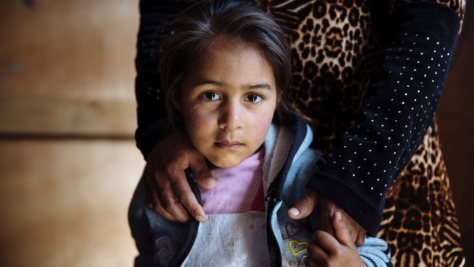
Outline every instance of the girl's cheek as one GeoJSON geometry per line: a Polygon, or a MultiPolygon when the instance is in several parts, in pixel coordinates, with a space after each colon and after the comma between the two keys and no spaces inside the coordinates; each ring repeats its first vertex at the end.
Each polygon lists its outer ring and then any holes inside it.
{"type": "Polygon", "coordinates": [[[186,115],[185,122],[186,120],[186,130],[192,135],[197,138],[198,138],[202,137],[203,133],[208,127],[207,125],[210,123],[211,117],[209,111],[204,108],[204,107],[197,105],[192,107],[191,107],[187,110],[186,115]]]}
{"type": "Polygon", "coordinates": [[[210,120],[210,112],[205,106],[201,105],[196,105],[191,108],[189,113],[188,116],[192,122],[193,121],[196,124],[200,125],[204,124],[210,120]]]}
{"type": "Polygon", "coordinates": [[[264,139],[271,124],[273,117],[273,112],[268,112],[268,114],[262,114],[265,116],[259,117],[255,117],[252,124],[252,132],[256,132],[255,133],[256,138],[257,136],[264,139]]]}

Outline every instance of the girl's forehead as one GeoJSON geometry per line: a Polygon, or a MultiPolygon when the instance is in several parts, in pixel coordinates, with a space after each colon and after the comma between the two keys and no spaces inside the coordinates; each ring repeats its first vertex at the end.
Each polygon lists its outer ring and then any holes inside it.
{"type": "Polygon", "coordinates": [[[257,51],[260,56],[265,57],[257,43],[249,42],[236,38],[227,37],[223,36],[218,36],[211,41],[207,47],[203,50],[201,55],[196,59],[201,60],[207,56],[211,53],[218,51],[222,53],[226,53],[239,54],[245,53],[249,50],[257,51]]]}
{"type": "Polygon", "coordinates": [[[225,59],[235,57],[242,59],[249,56],[253,57],[261,61],[261,65],[266,65],[273,70],[273,66],[271,65],[271,61],[267,60],[266,56],[261,49],[256,43],[248,42],[235,38],[221,37],[217,37],[208,44],[201,52],[196,55],[191,57],[187,64],[190,71],[198,70],[204,66],[209,64],[218,59],[225,59]]]}
{"type": "Polygon", "coordinates": [[[233,84],[234,86],[241,87],[245,85],[262,84],[268,84],[270,88],[276,89],[275,78],[272,67],[267,60],[266,61],[257,45],[250,45],[244,42],[237,44],[224,39],[216,40],[207,53],[202,55],[192,63],[190,70],[184,77],[183,83],[186,83],[186,86],[200,84],[233,84]]]}

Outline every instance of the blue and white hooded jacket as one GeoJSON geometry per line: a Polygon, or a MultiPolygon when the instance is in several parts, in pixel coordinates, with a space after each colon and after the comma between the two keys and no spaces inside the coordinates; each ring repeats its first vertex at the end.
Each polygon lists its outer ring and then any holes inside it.
{"type": "MultiPolygon", "coordinates": [[[[306,253],[307,244],[312,241],[311,234],[322,227],[317,223],[321,221],[318,207],[308,218],[298,221],[290,219],[287,215],[288,208],[294,205],[305,194],[307,181],[323,162],[322,152],[309,148],[313,137],[311,129],[301,118],[295,115],[290,125],[271,125],[264,143],[265,149],[265,156],[263,168],[263,186],[266,193],[266,206],[264,218],[266,222],[264,233],[267,238],[269,266],[299,266],[306,253]]],[[[188,224],[184,224],[168,221],[149,208],[147,204],[143,178],[138,185],[130,205],[129,214],[129,222],[139,253],[135,260],[135,267],[150,266],[184,266],[189,263],[189,255],[192,250],[198,235],[203,234],[204,230],[198,221],[193,221],[188,224]]],[[[366,237],[365,244],[358,249],[362,259],[368,266],[392,266],[390,262],[390,252],[386,242],[378,238],[366,237]]],[[[189,173],[187,173],[188,180],[198,200],[201,201],[199,189],[189,173]]],[[[221,266],[217,259],[216,266],[221,266]]]]}

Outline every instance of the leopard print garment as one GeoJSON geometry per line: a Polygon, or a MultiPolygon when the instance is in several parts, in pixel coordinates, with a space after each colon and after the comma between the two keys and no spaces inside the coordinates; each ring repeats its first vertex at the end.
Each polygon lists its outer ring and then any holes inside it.
{"type": "MultiPolygon", "coordinates": [[[[276,18],[290,35],[294,73],[291,91],[294,106],[301,111],[316,133],[316,146],[330,155],[340,144],[345,129],[354,124],[378,56],[381,51],[371,27],[371,17],[367,1],[361,0],[262,0],[260,5],[276,18]]],[[[388,192],[384,216],[378,235],[389,243],[393,256],[392,262],[397,266],[463,266],[465,261],[460,242],[460,234],[451,193],[450,185],[440,147],[435,122],[427,132],[419,149],[388,192]]],[[[457,11],[458,17],[463,18],[464,0],[435,0],[457,11]]],[[[409,0],[391,0],[389,13],[409,0]]]]}
{"type": "Polygon", "coordinates": [[[397,266],[463,266],[465,261],[460,241],[460,234],[449,182],[444,161],[441,153],[437,130],[437,126],[432,126],[428,130],[417,152],[387,193],[387,200],[384,212],[384,216],[378,236],[386,240],[389,244],[394,255],[392,262],[397,266]]]}

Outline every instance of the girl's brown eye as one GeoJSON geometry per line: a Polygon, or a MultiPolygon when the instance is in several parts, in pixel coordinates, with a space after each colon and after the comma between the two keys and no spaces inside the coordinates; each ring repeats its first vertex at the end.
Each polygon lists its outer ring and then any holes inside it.
{"type": "Polygon", "coordinates": [[[259,103],[262,99],[262,97],[256,94],[251,94],[246,96],[246,101],[253,103],[259,103]]]}
{"type": "Polygon", "coordinates": [[[213,92],[208,92],[203,94],[202,93],[202,97],[206,100],[211,101],[220,100],[220,97],[217,93],[213,92]]]}

